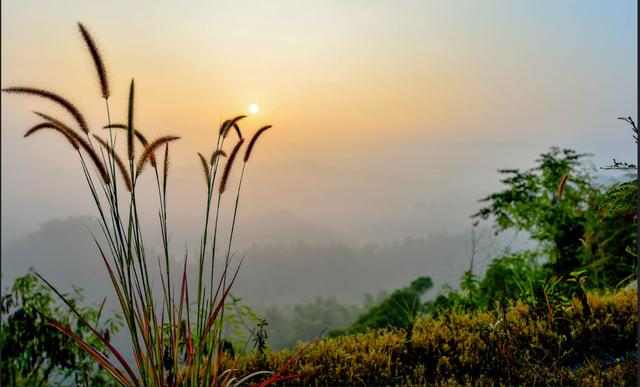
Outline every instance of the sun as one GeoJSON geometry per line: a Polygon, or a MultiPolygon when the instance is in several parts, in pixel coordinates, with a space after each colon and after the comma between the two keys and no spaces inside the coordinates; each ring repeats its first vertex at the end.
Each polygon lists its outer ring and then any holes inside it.
{"type": "Polygon", "coordinates": [[[255,114],[259,112],[260,108],[257,104],[254,103],[250,105],[249,108],[250,113],[255,114]]]}

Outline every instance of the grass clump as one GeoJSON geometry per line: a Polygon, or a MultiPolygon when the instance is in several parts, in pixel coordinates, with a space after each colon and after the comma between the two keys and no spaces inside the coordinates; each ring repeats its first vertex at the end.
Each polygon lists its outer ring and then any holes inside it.
{"type": "Polygon", "coordinates": [[[78,335],[69,327],[43,310],[39,312],[48,324],[64,334],[91,357],[115,384],[129,386],[163,386],[238,385],[257,377],[268,378],[264,384],[281,380],[284,369],[277,365],[278,372],[262,371],[243,375],[224,352],[226,339],[223,335],[225,304],[243,259],[232,267],[232,246],[240,194],[245,168],[257,139],[271,125],[260,128],[253,137],[243,158],[237,158],[244,141],[239,125],[242,115],[226,120],[215,132],[219,135],[210,161],[200,154],[205,174],[207,193],[202,236],[198,250],[197,265],[198,280],[196,294],[190,297],[186,274],[188,257],[185,253],[181,274],[172,267],[167,216],[169,167],[169,148],[180,136],[167,135],[148,140],[136,122],[136,85],[133,78],[130,83],[125,125],[111,122],[109,81],[103,59],[95,41],[85,26],[79,23],[79,29],[95,67],[101,95],[105,104],[106,122],[101,127],[108,130],[108,139],[91,133],[90,126],[76,105],[56,93],[33,87],[9,87],[2,90],[8,93],[29,95],[43,98],[63,107],[74,119],[74,125],[67,125],[60,119],[36,111],[37,116],[44,120],[27,131],[25,138],[49,128],[64,137],[78,154],[84,177],[99,214],[98,220],[106,242],[103,246],[93,237],[106,268],[121,309],[125,326],[129,332],[135,364],[129,364],[122,355],[71,300],[39,274],[40,279],[58,295],[81,324],[94,335],[94,342],[78,335]],[[150,257],[147,251],[139,209],[154,201],[137,195],[139,185],[148,175],[157,188],[158,212],[162,241],[162,257],[150,257]],[[224,227],[219,221],[222,200],[236,159],[242,161],[242,171],[232,204],[234,213],[229,229],[228,245],[221,247],[217,242],[218,232],[224,227]],[[227,153],[222,149],[232,127],[239,138],[228,158],[222,177],[216,180],[220,162],[227,153]],[[126,131],[125,156],[118,155],[116,129],[126,131]],[[214,259],[222,254],[224,264],[217,266],[218,272],[214,274],[214,259]],[[152,278],[151,267],[159,267],[160,280],[152,278]],[[219,184],[216,206],[212,206],[215,183],[219,184]],[[164,149],[163,163],[156,162],[156,153],[164,149]],[[172,282],[176,273],[181,280],[177,285],[172,282]],[[143,146],[136,148],[136,139],[143,146]]]}

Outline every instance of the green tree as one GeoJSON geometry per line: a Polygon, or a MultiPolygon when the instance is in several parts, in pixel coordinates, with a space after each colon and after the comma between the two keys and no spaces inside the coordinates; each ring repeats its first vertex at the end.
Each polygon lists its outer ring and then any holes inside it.
{"type": "MultiPolygon", "coordinates": [[[[16,279],[11,288],[4,292],[0,304],[2,316],[0,339],[2,360],[1,364],[2,384],[16,386],[31,386],[48,385],[52,383],[71,383],[85,386],[108,385],[112,384],[106,373],[102,372],[92,359],[70,339],[48,323],[42,314],[52,318],[71,328],[74,333],[96,348],[102,351],[106,350],[104,344],[95,338],[89,329],[63,307],[55,301],[50,289],[39,281],[31,269],[27,274],[16,279]]],[[[73,292],[64,296],[107,338],[116,333],[122,325],[120,317],[117,315],[101,320],[104,303],[99,307],[95,305],[82,306],[83,298],[81,289],[74,288],[73,292]]]]}
{"type": "Polygon", "coordinates": [[[508,253],[492,261],[485,273],[484,277],[480,283],[478,288],[478,292],[482,297],[482,306],[486,308],[494,307],[494,303],[503,299],[523,299],[527,297],[532,297],[535,292],[534,288],[536,288],[545,281],[548,271],[539,265],[540,254],[535,251],[525,251],[514,253],[508,253]]]}
{"type": "MultiPolygon", "coordinates": [[[[637,268],[636,262],[637,256],[637,205],[638,201],[637,164],[623,162],[613,159],[613,163],[601,169],[623,171],[625,175],[622,180],[606,188],[591,204],[592,209],[584,239],[586,261],[589,272],[594,274],[588,278],[597,285],[603,287],[617,286],[635,276],[637,268]]],[[[638,129],[634,121],[630,116],[620,119],[630,124],[636,145],[638,138],[638,129]]]]}
{"type": "Polygon", "coordinates": [[[489,309],[498,300],[506,298],[519,299],[538,283],[537,279],[542,274],[535,261],[538,255],[535,251],[525,251],[517,253],[508,253],[503,256],[494,259],[486,270],[484,278],[480,279],[470,270],[465,271],[460,280],[460,289],[455,289],[449,286],[445,286],[442,293],[433,300],[424,304],[423,308],[424,312],[435,316],[439,315],[441,311],[454,309],[461,312],[477,309],[489,309]]]}
{"type": "Polygon", "coordinates": [[[393,328],[408,328],[417,314],[422,308],[423,304],[421,298],[433,285],[431,278],[427,277],[419,277],[408,286],[395,291],[387,298],[379,304],[359,315],[355,322],[348,327],[345,331],[347,333],[359,333],[370,329],[393,328]]]}
{"type": "Polygon", "coordinates": [[[592,168],[586,166],[586,158],[588,154],[578,153],[573,150],[552,147],[550,151],[542,154],[535,167],[524,171],[517,169],[508,169],[498,171],[505,176],[501,180],[507,187],[503,190],[481,199],[487,206],[480,209],[473,217],[483,219],[494,218],[497,233],[509,229],[527,232],[535,240],[539,242],[541,247],[549,256],[552,269],[559,275],[566,275],[581,263],[579,259],[582,247],[582,240],[585,230],[590,202],[597,190],[593,182],[592,168]]]}

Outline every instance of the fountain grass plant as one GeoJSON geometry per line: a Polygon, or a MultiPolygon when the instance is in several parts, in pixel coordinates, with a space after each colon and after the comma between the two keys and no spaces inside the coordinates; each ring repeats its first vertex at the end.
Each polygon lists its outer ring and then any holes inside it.
{"type": "Polygon", "coordinates": [[[242,169],[235,195],[234,206],[227,247],[222,252],[217,240],[221,228],[220,219],[221,203],[229,185],[229,178],[244,143],[239,123],[245,116],[240,115],[223,122],[217,132],[217,141],[210,157],[199,154],[205,177],[207,194],[202,235],[197,260],[197,293],[190,298],[186,272],[188,255],[185,254],[180,284],[176,287],[172,284],[172,271],[167,222],[167,189],[170,161],[170,145],[180,137],[169,135],[148,141],[135,119],[135,81],[130,82],[126,125],[111,122],[109,78],[98,47],[86,28],[78,22],[80,32],[93,61],[105,107],[108,135],[105,139],[91,132],[84,116],[73,103],[56,93],[34,87],[10,87],[2,90],[8,93],[25,94],[46,99],[65,109],[75,121],[73,126],[66,124],[61,120],[42,113],[36,113],[43,121],[26,131],[25,138],[47,129],[61,134],[77,153],[84,176],[99,214],[99,223],[107,244],[100,244],[96,236],[92,234],[118,299],[130,335],[135,364],[130,364],[51,283],[39,275],[108,349],[115,359],[97,350],[66,327],[50,318],[49,322],[85,350],[116,383],[127,386],[186,386],[239,385],[260,376],[271,376],[263,384],[293,377],[281,377],[282,372],[259,371],[247,374],[234,367],[223,369],[221,365],[229,363],[228,355],[222,351],[225,302],[238,274],[242,259],[232,268],[232,245],[244,172],[258,139],[271,125],[260,128],[251,139],[241,160],[242,169]],[[154,178],[158,195],[163,257],[156,262],[160,269],[161,299],[154,299],[150,265],[154,264],[147,253],[139,212],[140,205],[148,205],[150,201],[137,195],[137,186],[145,174],[154,178]],[[121,159],[116,150],[118,130],[126,131],[126,156],[121,159]],[[222,148],[229,140],[232,128],[239,138],[228,155],[222,148]],[[217,278],[214,274],[215,256],[225,257],[217,278]],[[221,177],[217,177],[225,156],[226,160],[221,177]],[[213,232],[208,231],[212,222],[213,232]]]}

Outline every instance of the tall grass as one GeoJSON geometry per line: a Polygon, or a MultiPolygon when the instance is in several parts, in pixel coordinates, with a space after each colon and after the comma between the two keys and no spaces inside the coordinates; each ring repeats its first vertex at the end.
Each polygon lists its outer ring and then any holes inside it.
{"type": "Polygon", "coordinates": [[[236,279],[242,260],[232,266],[232,245],[244,172],[257,140],[270,126],[260,128],[252,138],[241,160],[241,171],[233,205],[233,218],[230,225],[220,224],[221,204],[228,191],[232,171],[244,142],[239,125],[244,116],[240,115],[225,121],[217,130],[217,140],[210,157],[199,154],[205,178],[207,197],[204,209],[203,230],[196,264],[198,275],[196,293],[190,297],[186,270],[189,256],[185,253],[179,284],[172,283],[174,269],[169,245],[167,213],[168,202],[167,187],[170,163],[169,153],[171,145],[180,138],[170,134],[149,141],[136,122],[135,81],[130,82],[126,125],[111,122],[109,78],[99,48],[87,29],[79,23],[79,29],[95,67],[101,96],[104,100],[107,138],[91,132],[86,120],[78,108],[64,97],[46,90],[28,87],[10,87],[2,90],[9,93],[30,95],[46,99],[64,108],[75,119],[73,126],[44,113],[35,113],[44,120],[27,131],[25,137],[51,130],[63,136],[77,153],[85,180],[98,211],[99,223],[106,242],[102,244],[92,235],[112,284],[130,334],[135,364],[129,364],[118,350],[92,326],[58,290],[41,276],[42,280],[53,289],[79,318],[107,347],[115,359],[97,350],[66,327],[51,319],[50,323],[74,341],[96,361],[118,384],[128,386],[165,386],[236,385],[261,375],[272,375],[268,382],[279,381],[281,369],[277,373],[265,371],[244,375],[236,369],[222,369],[224,354],[222,350],[225,301],[236,279]],[[137,188],[144,177],[154,179],[158,197],[158,215],[162,239],[162,258],[154,262],[148,254],[139,215],[139,207],[151,204],[152,200],[139,196],[137,188]],[[160,269],[161,299],[154,298],[150,267],[157,264],[160,269]],[[118,155],[117,130],[126,130],[126,156],[118,155]],[[226,225],[230,231],[228,243],[221,253],[218,235],[226,225]],[[231,128],[239,138],[228,155],[223,148],[230,140],[231,128]],[[215,258],[220,255],[224,258],[217,277],[214,272],[215,258]],[[161,163],[157,162],[156,153],[165,150],[161,163]],[[218,171],[226,157],[222,175],[218,178],[218,171]]]}

